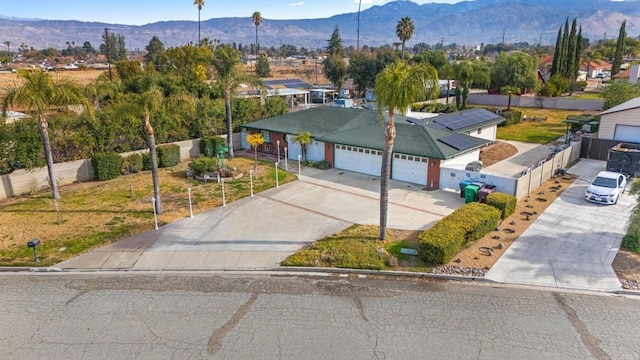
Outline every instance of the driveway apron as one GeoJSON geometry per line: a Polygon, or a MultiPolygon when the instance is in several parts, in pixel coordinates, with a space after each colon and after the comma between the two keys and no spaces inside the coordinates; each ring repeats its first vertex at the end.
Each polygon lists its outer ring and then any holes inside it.
{"type": "Polygon", "coordinates": [[[568,173],[579,176],[527,229],[509,248],[484,277],[497,282],[604,291],[615,291],[621,289],[621,285],[611,265],[618,251],[622,238],[626,232],[627,222],[635,204],[634,198],[626,192],[621,195],[616,205],[604,205],[588,203],[584,198],[584,192],[589,182],[599,171],[604,170],[605,162],[583,159],[570,169],[568,173]]]}

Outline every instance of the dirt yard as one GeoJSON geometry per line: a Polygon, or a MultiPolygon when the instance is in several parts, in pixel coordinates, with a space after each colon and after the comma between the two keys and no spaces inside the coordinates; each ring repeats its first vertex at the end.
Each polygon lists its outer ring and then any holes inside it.
{"type": "Polygon", "coordinates": [[[480,150],[480,159],[485,167],[492,165],[500,161],[508,158],[518,153],[515,146],[501,141],[497,141],[492,144],[480,150]]]}

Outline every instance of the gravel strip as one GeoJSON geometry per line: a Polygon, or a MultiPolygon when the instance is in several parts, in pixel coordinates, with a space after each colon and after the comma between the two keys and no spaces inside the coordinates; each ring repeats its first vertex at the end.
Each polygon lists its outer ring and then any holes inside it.
{"type": "Polygon", "coordinates": [[[465,267],[451,266],[439,266],[433,268],[431,272],[436,274],[455,275],[474,277],[484,277],[488,270],[482,269],[465,267]]]}
{"type": "Polygon", "coordinates": [[[636,280],[628,280],[622,279],[621,281],[624,289],[639,291],[640,291],[640,282],[636,280]]]}

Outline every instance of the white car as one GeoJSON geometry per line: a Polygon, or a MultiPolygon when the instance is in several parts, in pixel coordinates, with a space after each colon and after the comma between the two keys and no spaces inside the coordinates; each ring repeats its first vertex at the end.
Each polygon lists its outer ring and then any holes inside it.
{"type": "Polygon", "coordinates": [[[624,193],[627,182],[625,175],[616,172],[606,171],[601,171],[589,184],[585,192],[585,200],[592,202],[606,204],[616,204],[621,193],[624,193]]]}

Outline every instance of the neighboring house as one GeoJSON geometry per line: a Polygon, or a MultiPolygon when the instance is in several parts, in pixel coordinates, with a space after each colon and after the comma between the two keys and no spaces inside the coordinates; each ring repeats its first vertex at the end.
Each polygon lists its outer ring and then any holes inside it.
{"type": "Polygon", "coordinates": [[[267,78],[261,80],[267,91],[267,96],[279,96],[284,97],[290,107],[293,107],[301,105],[307,105],[311,103],[310,90],[314,87],[298,78],[267,78]]]}
{"type": "MultiPolygon", "coordinates": [[[[29,115],[24,113],[13,111],[6,111],[5,123],[9,124],[22,119],[28,118],[32,117],[29,115]]],[[[2,115],[4,114],[0,113],[0,117],[4,116],[2,115]]]]}
{"type": "Polygon", "coordinates": [[[612,64],[604,60],[600,60],[596,62],[592,61],[591,63],[583,62],[580,64],[579,71],[585,71],[588,78],[597,78],[599,74],[603,74],[607,71],[611,70],[612,64]]]}
{"type": "Polygon", "coordinates": [[[611,77],[615,80],[620,80],[624,79],[628,80],[631,84],[636,84],[638,81],[640,77],[640,66],[639,64],[635,64],[613,76],[611,77]]]}
{"type": "MultiPolygon", "coordinates": [[[[307,160],[319,161],[324,160],[330,163],[333,167],[376,176],[380,176],[384,138],[384,128],[377,112],[372,110],[328,107],[318,107],[253,122],[243,125],[246,131],[243,135],[243,148],[249,149],[246,139],[246,133],[261,132],[266,141],[274,146],[287,147],[289,159],[297,159],[301,152],[301,146],[293,140],[298,133],[309,132],[313,140],[307,147],[307,160]]],[[[492,142],[491,141],[440,128],[431,127],[424,124],[415,124],[416,120],[396,115],[396,136],[392,161],[392,171],[391,178],[423,185],[430,190],[439,188],[441,167],[479,160],[480,148],[492,142]]]]}
{"type": "Polygon", "coordinates": [[[638,97],[618,105],[600,113],[601,118],[599,126],[598,139],[617,140],[623,142],[629,142],[640,143],[640,97],[638,97]]]}
{"type": "Polygon", "coordinates": [[[481,108],[473,108],[452,113],[442,114],[435,117],[430,117],[417,124],[440,129],[444,129],[463,134],[488,140],[492,142],[496,141],[497,125],[505,120],[503,117],[485,109],[481,108]]]}

